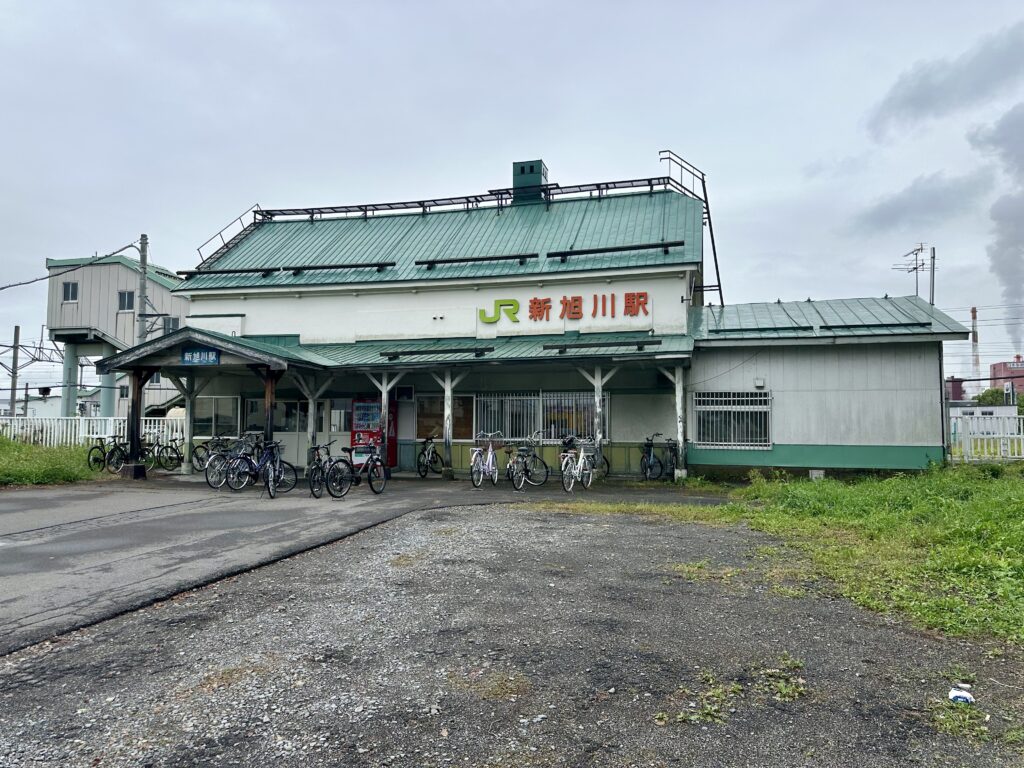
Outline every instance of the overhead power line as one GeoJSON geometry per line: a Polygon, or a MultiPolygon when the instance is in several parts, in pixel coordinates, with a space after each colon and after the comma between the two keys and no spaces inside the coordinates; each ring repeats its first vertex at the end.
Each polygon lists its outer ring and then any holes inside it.
{"type": "Polygon", "coordinates": [[[135,246],[139,241],[135,241],[109,253],[91,258],[86,262],[80,265],[75,266],[54,274],[50,274],[28,280],[0,286],[0,291],[32,284],[71,273],[96,262],[122,252],[127,249],[135,246]]]}

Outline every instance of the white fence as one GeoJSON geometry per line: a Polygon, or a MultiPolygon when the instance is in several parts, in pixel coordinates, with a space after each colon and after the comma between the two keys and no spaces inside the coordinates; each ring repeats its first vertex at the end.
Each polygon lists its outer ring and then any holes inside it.
{"type": "MultiPolygon", "coordinates": [[[[73,417],[0,417],[0,436],[26,443],[48,446],[74,445],[89,442],[96,436],[116,435],[125,438],[127,429],[127,420],[123,418],[73,417]]],[[[158,435],[163,440],[173,437],[184,437],[184,418],[142,418],[142,434],[158,435]]]]}
{"type": "Polygon", "coordinates": [[[950,420],[951,453],[953,461],[966,462],[983,462],[1024,460],[1024,417],[1016,416],[953,416],[950,420]]]}

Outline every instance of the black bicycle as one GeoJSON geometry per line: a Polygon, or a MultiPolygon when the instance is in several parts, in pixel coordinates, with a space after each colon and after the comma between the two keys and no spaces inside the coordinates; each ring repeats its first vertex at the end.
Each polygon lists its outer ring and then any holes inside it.
{"type": "Polygon", "coordinates": [[[375,442],[371,446],[370,454],[357,470],[352,461],[353,448],[349,447],[341,447],[342,451],[347,454],[347,458],[340,458],[333,462],[326,474],[326,488],[333,498],[340,498],[346,495],[352,486],[360,484],[361,480],[361,475],[365,474],[371,491],[376,494],[382,493],[387,483],[387,473],[382,459],[379,452],[379,442],[375,442]]]}
{"type": "Polygon", "coordinates": [[[444,465],[441,455],[437,452],[434,440],[437,436],[436,433],[426,438],[423,442],[422,448],[417,457],[417,472],[421,478],[425,478],[429,472],[440,474],[444,465]]]}
{"type": "Polygon", "coordinates": [[[640,469],[643,480],[654,480],[660,478],[664,470],[661,460],[654,454],[654,438],[663,435],[659,432],[646,438],[641,448],[642,454],[640,462],[640,469]]]}
{"type": "Polygon", "coordinates": [[[311,495],[315,498],[321,498],[326,481],[327,474],[331,467],[340,459],[330,455],[330,447],[335,441],[333,440],[325,444],[312,446],[313,455],[311,463],[307,470],[307,477],[311,495]]]}

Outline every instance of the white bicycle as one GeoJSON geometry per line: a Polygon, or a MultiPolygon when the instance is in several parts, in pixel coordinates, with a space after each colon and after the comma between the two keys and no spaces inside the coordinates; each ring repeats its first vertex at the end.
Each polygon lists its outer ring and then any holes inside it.
{"type": "Polygon", "coordinates": [[[562,451],[560,455],[561,476],[563,489],[567,492],[571,492],[577,480],[586,489],[591,486],[594,474],[594,440],[590,438],[581,438],[574,435],[567,435],[562,440],[562,451]]]}
{"type": "Polygon", "coordinates": [[[476,436],[478,445],[471,450],[471,479],[473,486],[479,488],[482,484],[484,477],[490,478],[493,485],[497,485],[499,472],[497,459],[494,451],[496,438],[503,438],[503,433],[499,431],[491,433],[480,432],[476,436]]]}

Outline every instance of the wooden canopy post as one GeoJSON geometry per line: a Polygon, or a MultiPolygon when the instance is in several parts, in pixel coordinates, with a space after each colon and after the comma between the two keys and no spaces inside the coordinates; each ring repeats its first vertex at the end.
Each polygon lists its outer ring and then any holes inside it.
{"type": "Polygon", "coordinates": [[[121,473],[134,479],[146,479],[146,470],[144,465],[140,463],[142,444],[141,420],[144,407],[143,388],[157,370],[153,368],[131,369],[130,398],[127,427],[128,447],[128,458],[121,473]]]}
{"type": "Polygon", "coordinates": [[[674,384],[676,419],[676,436],[678,447],[678,457],[674,480],[687,477],[686,460],[685,427],[686,412],[685,403],[685,390],[684,369],[682,365],[676,365],[672,371],[660,366],[659,371],[674,384]]]}
{"type": "Polygon", "coordinates": [[[403,376],[404,372],[392,375],[385,371],[381,373],[379,381],[371,372],[366,374],[381,393],[381,415],[380,419],[381,439],[380,453],[385,469],[386,476],[390,477],[390,470],[387,453],[389,421],[389,393],[403,376]]]}
{"type": "Polygon", "coordinates": [[[318,430],[316,420],[316,405],[317,401],[330,385],[332,380],[330,374],[324,382],[318,384],[316,375],[312,375],[308,378],[292,371],[291,375],[302,394],[306,396],[308,404],[308,442],[306,456],[306,472],[307,476],[313,460],[313,447],[316,443],[318,430]]]}
{"type": "Polygon", "coordinates": [[[594,387],[594,412],[593,435],[595,442],[596,455],[600,458],[603,448],[602,444],[604,438],[603,429],[604,423],[603,400],[603,386],[620,370],[617,365],[604,375],[601,366],[595,366],[593,374],[582,368],[576,369],[594,387]]]}
{"type": "Polygon", "coordinates": [[[442,431],[443,437],[443,449],[442,456],[443,460],[442,477],[446,479],[454,479],[453,458],[452,459],[453,446],[453,389],[468,375],[469,371],[465,371],[454,378],[450,369],[445,369],[443,378],[431,372],[431,375],[444,391],[443,401],[444,405],[444,411],[442,431]]]}
{"type": "Polygon", "coordinates": [[[185,406],[185,418],[182,453],[183,457],[181,473],[185,475],[191,475],[193,471],[191,460],[192,451],[194,447],[194,413],[197,395],[211,382],[212,378],[199,381],[194,374],[186,374],[184,381],[176,375],[167,375],[168,379],[183,397],[185,406]]]}

